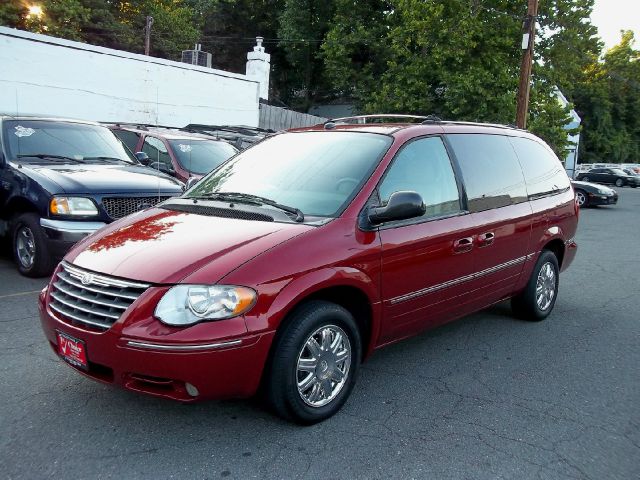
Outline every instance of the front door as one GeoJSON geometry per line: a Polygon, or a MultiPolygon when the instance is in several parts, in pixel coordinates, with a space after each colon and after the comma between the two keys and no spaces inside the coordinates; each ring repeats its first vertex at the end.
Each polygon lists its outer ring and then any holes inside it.
{"type": "Polygon", "coordinates": [[[416,191],[422,196],[426,206],[426,213],[420,218],[383,224],[379,230],[382,247],[382,264],[381,287],[383,302],[383,328],[380,336],[383,343],[414,334],[418,331],[446,320],[449,312],[455,310],[455,305],[467,295],[467,287],[474,271],[474,249],[473,226],[464,210],[459,187],[449,157],[440,136],[415,139],[399,151],[377,189],[383,205],[395,191],[416,191]]]}

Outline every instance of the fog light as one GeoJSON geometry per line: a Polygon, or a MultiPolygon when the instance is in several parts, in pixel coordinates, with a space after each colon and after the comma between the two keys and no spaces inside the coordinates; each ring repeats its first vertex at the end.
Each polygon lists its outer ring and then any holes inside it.
{"type": "Polygon", "coordinates": [[[193,385],[189,383],[185,383],[185,387],[188,394],[193,397],[197,397],[199,394],[199,392],[197,388],[193,385]]]}

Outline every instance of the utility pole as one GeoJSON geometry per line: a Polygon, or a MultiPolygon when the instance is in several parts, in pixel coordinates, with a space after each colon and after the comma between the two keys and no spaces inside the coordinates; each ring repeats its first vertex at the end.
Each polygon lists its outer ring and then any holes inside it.
{"type": "Polygon", "coordinates": [[[535,29],[538,6],[538,0],[528,0],[527,15],[523,24],[523,31],[522,44],[523,54],[521,63],[520,76],[517,98],[516,124],[518,128],[526,129],[530,89],[532,64],[534,47],[535,29]]]}
{"type": "Polygon", "coordinates": [[[151,29],[151,25],[152,26],[154,21],[152,16],[148,16],[146,17],[145,32],[145,55],[149,56],[150,54],[151,29]]]}

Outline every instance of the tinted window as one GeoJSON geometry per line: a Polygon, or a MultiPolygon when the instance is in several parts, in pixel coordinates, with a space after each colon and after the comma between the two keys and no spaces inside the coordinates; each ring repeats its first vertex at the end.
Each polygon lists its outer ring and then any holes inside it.
{"type": "Polygon", "coordinates": [[[171,159],[167,151],[165,144],[159,139],[151,136],[147,136],[144,141],[142,151],[146,153],[151,160],[149,166],[160,169],[167,170],[173,170],[171,159]]]}
{"type": "Polygon", "coordinates": [[[392,193],[399,191],[415,191],[421,195],[426,206],[425,216],[438,216],[452,214],[460,211],[459,193],[450,160],[442,141],[439,137],[433,137],[416,140],[403,147],[397,155],[386,174],[379,187],[380,198],[383,204],[387,202],[392,193]]]}
{"type": "Polygon", "coordinates": [[[188,192],[188,196],[200,196],[212,192],[238,192],[262,196],[299,209],[307,216],[333,217],[341,212],[365,183],[393,141],[385,135],[357,132],[316,132],[310,131],[275,135],[242,152],[212,172],[188,192]]]}
{"type": "Polygon", "coordinates": [[[520,165],[514,151],[507,137],[499,135],[469,134],[453,134],[446,137],[451,144],[461,168],[467,194],[469,211],[481,211],[505,206],[525,201],[527,197],[524,179],[520,165]]]}
{"type": "Polygon", "coordinates": [[[112,130],[115,135],[122,140],[125,145],[133,152],[138,151],[136,150],[139,140],[139,136],[137,133],[123,130],[112,130]]]}
{"type": "Polygon", "coordinates": [[[557,192],[566,190],[569,186],[569,179],[560,162],[552,151],[543,145],[535,141],[526,138],[510,137],[510,139],[521,163],[526,182],[528,194],[532,198],[543,196],[557,192]]]}
{"type": "Polygon", "coordinates": [[[168,140],[176,157],[182,168],[190,172],[203,175],[210,172],[238,152],[233,146],[223,141],[182,139],[180,140],[168,140]]]}

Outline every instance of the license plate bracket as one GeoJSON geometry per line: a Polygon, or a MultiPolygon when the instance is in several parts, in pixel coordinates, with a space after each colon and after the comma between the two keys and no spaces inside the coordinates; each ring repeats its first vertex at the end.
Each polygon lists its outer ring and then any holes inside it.
{"type": "Polygon", "coordinates": [[[57,344],[57,351],[63,360],[73,366],[86,371],[89,369],[86,345],[84,341],[62,332],[56,330],[57,344]]]}

